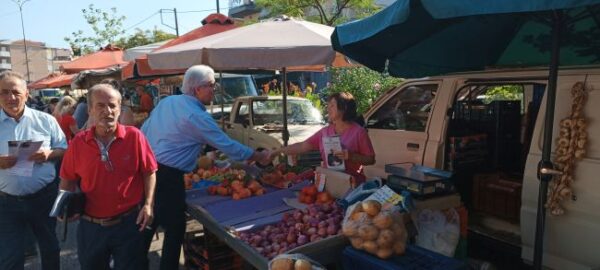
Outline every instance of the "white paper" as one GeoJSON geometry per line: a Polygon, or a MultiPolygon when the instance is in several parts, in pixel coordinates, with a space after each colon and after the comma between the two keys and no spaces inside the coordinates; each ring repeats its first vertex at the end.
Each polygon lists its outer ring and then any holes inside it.
{"type": "Polygon", "coordinates": [[[334,170],[338,170],[342,171],[345,170],[345,165],[343,160],[335,156],[334,153],[341,152],[342,150],[341,144],[339,136],[323,136],[323,145],[325,153],[325,161],[327,168],[334,170]]]}
{"type": "Polygon", "coordinates": [[[381,204],[385,204],[388,203],[392,205],[395,205],[403,201],[403,197],[395,192],[386,185],[385,185],[379,189],[374,193],[369,196],[366,200],[374,200],[380,202],[381,204]]]}
{"type": "Polygon", "coordinates": [[[29,158],[31,155],[39,150],[43,142],[44,141],[37,141],[35,142],[28,140],[24,141],[8,141],[9,155],[17,157],[17,162],[12,168],[8,169],[8,173],[12,175],[31,177],[33,174],[34,161],[30,161],[29,158]]]}

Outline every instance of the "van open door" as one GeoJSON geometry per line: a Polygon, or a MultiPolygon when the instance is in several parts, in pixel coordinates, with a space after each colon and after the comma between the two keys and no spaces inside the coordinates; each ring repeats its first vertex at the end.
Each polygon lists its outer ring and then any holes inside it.
{"type": "Polygon", "coordinates": [[[365,124],[376,154],[376,164],[365,168],[365,174],[369,177],[377,176],[386,177],[384,170],[385,164],[410,162],[417,164],[422,164],[428,137],[428,129],[435,96],[441,81],[416,81],[403,84],[383,95],[371,108],[365,115],[365,124]]]}

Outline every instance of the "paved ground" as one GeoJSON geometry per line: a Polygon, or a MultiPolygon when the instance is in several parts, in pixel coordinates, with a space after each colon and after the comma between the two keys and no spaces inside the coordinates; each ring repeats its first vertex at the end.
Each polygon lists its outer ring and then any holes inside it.
{"type": "MultiPolygon", "coordinates": [[[[61,246],[61,269],[66,270],[72,270],[80,269],[77,256],[76,243],[76,233],[77,223],[76,222],[69,224],[67,241],[63,242],[60,242],[61,246]]],[[[158,269],[159,261],[162,250],[162,233],[159,233],[159,241],[155,238],[151,246],[149,257],[150,259],[150,270],[158,269]]],[[[36,256],[34,257],[30,257],[26,259],[25,270],[41,270],[39,258],[36,256]]],[[[60,240],[62,237],[62,223],[58,223],[57,228],[57,234],[60,240]]],[[[180,270],[186,269],[183,266],[184,258],[183,260],[183,252],[180,258],[180,270]]]]}

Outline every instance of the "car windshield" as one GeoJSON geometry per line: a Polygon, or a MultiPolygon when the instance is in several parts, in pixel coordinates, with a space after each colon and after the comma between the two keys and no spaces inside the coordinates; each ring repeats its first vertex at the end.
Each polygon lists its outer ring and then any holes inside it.
{"type": "Polygon", "coordinates": [[[43,97],[60,97],[60,92],[57,90],[42,90],[41,94],[42,94],[43,97]]]}
{"type": "Polygon", "coordinates": [[[256,96],[257,94],[256,88],[252,79],[251,76],[246,76],[243,75],[239,76],[233,76],[225,77],[224,75],[223,80],[217,79],[218,85],[215,89],[214,94],[213,104],[229,104],[233,103],[234,99],[241,96],[256,96]]]}
{"type": "MultiPolygon", "coordinates": [[[[288,124],[304,124],[308,125],[315,124],[322,124],[323,120],[321,113],[313,105],[309,100],[288,100],[287,108],[288,124]]],[[[259,101],[254,101],[252,106],[253,114],[253,121],[254,125],[278,124],[282,124],[283,100],[261,100],[259,101]]]]}

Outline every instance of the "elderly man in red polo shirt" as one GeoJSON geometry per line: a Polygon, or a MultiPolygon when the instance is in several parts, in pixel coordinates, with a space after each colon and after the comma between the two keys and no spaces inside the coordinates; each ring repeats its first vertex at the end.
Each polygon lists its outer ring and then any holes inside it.
{"type": "Polygon", "coordinates": [[[142,269],[145,257],[142,231],[152,223],[155,181],[155,173],[157,165],[154,155],[145,137],[137,128],[118,124],[121,105],[121,94],[109,84],[99,84],[89,89],[88,95],[89,113],[96,121],[95,126],[80,133],[73,139],[64,157],[60,173],[61,180],[60,189],[75,191],[78,186],[85,195],[85,206],[77,232],[78,253],[81,269],[107,269],[111,254],[114,260],[115,269],[142,269]]]}

